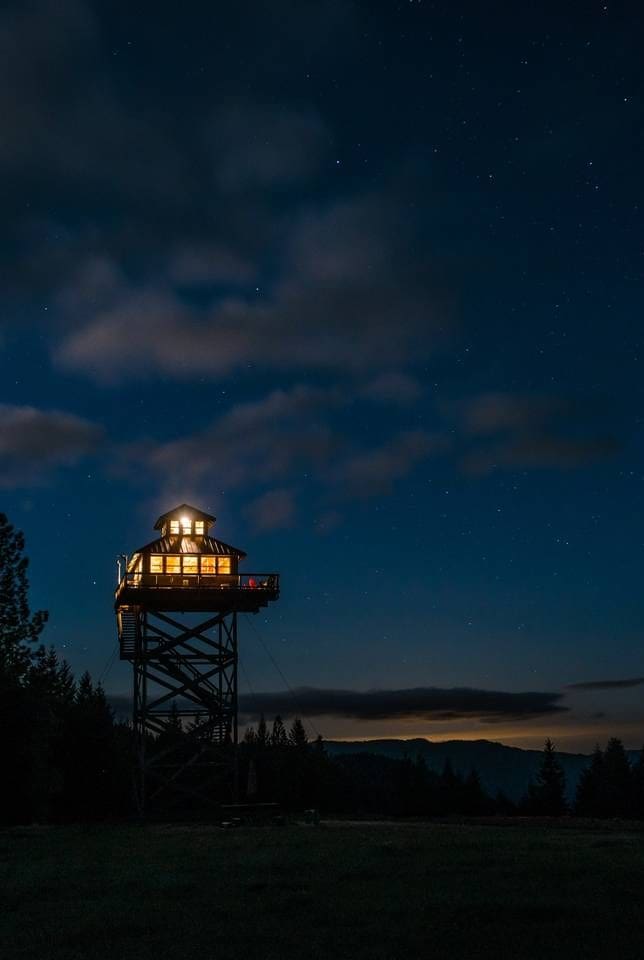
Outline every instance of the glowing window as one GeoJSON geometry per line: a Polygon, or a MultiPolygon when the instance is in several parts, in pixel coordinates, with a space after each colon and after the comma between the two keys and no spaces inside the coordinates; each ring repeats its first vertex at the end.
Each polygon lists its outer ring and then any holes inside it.
{"type": "Polygon", "coordinates": [[[231,574],[231,557],[218,557],[218,572],[221,574],[231,574]]]}
{"type": "Polygon", "coordinates": [[[185,516],[181,518],[181,531],[183,535],[190,535],[192,531],[192,520],[188,517],[185,516]]]}
{"type": "Polygon", "coordinates": [[[202,574],[216,574],[216,558],[213,556],[201,556],[201,570],[202,574]]]}
{"type": "Polygon", "coordinates": [[[197,574],[198,570],[198,556],[183,556],[183,574],[197,574]]]}
{"type": "Polygon", "coordinates": [[[180,526],[178,520],[170,520],[170,534],[178,535],[180,531],[180,526]]]}
{"type": "Polygon", "coordinates": [[[195,521],[195,535],[204,535],[205,529],[205,525],[204,521],[195,521]]]}
{"type": "Polygon", "coordinates": [[[153,555],[150,558],[150,573],[163,573],[163,556],[153,555]]]}
{"type": "Polygon", "coordinates": [[[166,556],[166,572],[170,574],[181,573],[181,556],[166,556]]]}

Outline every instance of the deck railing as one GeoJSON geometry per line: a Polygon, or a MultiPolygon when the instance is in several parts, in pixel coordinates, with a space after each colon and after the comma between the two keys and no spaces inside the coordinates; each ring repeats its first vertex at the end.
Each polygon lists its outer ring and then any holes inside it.
{"type": "Polygon", "coordinates": [[[279,574],[259,574],[255,573],[235,574],[215,574],[189,573],[163,574],[127,572],[120,581],[116,591],[117,596],[124,588],[194,589],[221,590],[229,589],[255,591],[269,591],[274,594],[279,591],[279,574]]]}

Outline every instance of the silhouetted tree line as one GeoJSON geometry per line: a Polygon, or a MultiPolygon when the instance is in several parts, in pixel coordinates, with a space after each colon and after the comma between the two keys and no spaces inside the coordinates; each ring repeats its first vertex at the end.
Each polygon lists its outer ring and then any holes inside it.
{"type": "Polygon", "coordinates": [[[38,642],[48,618],[44,610],[31,614],[28,601],[28,561],[24,554],[24,537],[9,522],[5,514],[0,514],[0,739],[3,773],[3,788],[0,792],[0,816],[3,822],[60,821],[123,815],[129,807],[130,732],[127,726],[116,723],[101,686],[93,684],[87,673],[76,683],[68,664],[38,642]]]}
{"type": "Polygon", "coordinates": [[[616,738],[610,738],[604,751],[597,746],[593,754],[589,765],[582,773],[577,785],[574,807],[574,811],[578,816],[608,818],[644,818],[644,747],[640,752],[635,763],[630,762],[621,741],[616,738]]]}
{"type": "MultiPolygon", "coordinates": [[[[0,793],[0,821],[6,823],[85,821],[127,817],[134,813],[132,799],[133,737],[129,724],[117,723],[100,684],[95,684],[87,672],[77,682],[67,662],[38,642],[48,619],[45,611],[30,612],[28,600],[28,578],[23,535],[0,513],[0,741],[3,789],[0,793]]],[[[490,797],[475,769],[464,775],[454,770],[448,760],[440,772],[429,768],[422,757],[398,759],[367,753],[329,757],[320,736],[310,742],[303,724],[297,716],[288,730],[278,715],[269,729],[263,717],[247,730],[239,749],[240,796],[250,802],[277,802],[287,812],[313,807],[335,815],[381,815],[415,817],[511,815],[644,818],[644,748],[635,763],[630,762],[621,742],[613,737],[602,752],[598,746],[579,780],[573,804],[567,804],[565,776],[551,740],[546,741],[539,768],[520,803],[516,804],[501,793],[490,797]]],[[[148,743],[150,752],[173,752],[178,755],[200,731],[185,729],[175,711],[165,732],[148,743]]]]}
{"type": "Polygon", "coordinates": [[[644,747],[632,764],[621,741],[616,738],[610,738],[604,751],[597,746],[588,765],[582,772],[577,782],[573,804],[567,804],[564,771],[557,760],[552,742],[548,739],[545,746],[539,771],[518,808],[518,812],[529,815],[560,816],[567,813],[582,817],[644,819],[644,747]]]}

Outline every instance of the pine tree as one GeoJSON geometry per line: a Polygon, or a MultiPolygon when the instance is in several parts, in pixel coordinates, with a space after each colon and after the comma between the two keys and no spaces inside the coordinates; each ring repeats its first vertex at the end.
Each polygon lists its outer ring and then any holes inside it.
{"type": "Polygon", "coordinates": [[[170,714],[163,730],[157,737],[154,749],[154,754],[169,753],[175,753],[177,749],[183,745],[186,739],[186,735],[181,720],[177,706],[176,701],[173,701],[170,710],[170,714]]]}
{"type": "Polygon", "coordinates": [[[634,786],[632,770],[621,740],[612,737],[608,742],[604,753],[603,776],[603,801],[604,815],[611,817],[628,817],[632,815],[634,786]]]}
{"type": "Polygon", "coordinates": [[[183,730],[176,702],[173,700],[167,724],[167,728],[176,734],[182,734],[183,730]]]}
{"type": "Polygon", "coordinates": [[[469,816],[481,816],[490,813],[491,805],[491,800],[484,790],[477,770],[472,769],[465,780],[464,789],[464,807],[462,812],[469,816]]]}
{"type": "Polygon", "coordinates": [[[644,748],[643,746],[638,755],[638,759],[633,768],[633,808],[632,815],[639,819],[644,818],[644,748]]]}
{"type": "Polygon", "coordinates": [[[61,660],[53,647],[46,648],[41,646],[33,655],[26,679],[30,687],[36,692],[38,696],[47,700],[58,713],[70,707],[74,701],[76,693],[76,685],[71,668],[65,660],[61,660]]]}
{"type": "Polygon", "coordinates": [[[24,555],[24,536],[11,525],[4,513],[0,513],[0,677],[15,681],[23,680],[30,664],[32,654],[31,645],[37,642],[49,615],[44,610],[31,613],[28,601],[28,560],[24,555]]]}
{"type": "Polygon", "coordinates": [[[277,715],[274,719],[270,741],[272,746],[278,748],[282,748],[288,745],[288,736],[283,722],[281,716],[277,715]]]}
{"type": "Polygon", "coordinates": [[[604,817],[628,817],[636,815],[638,810],[637,787],[637,774],[632,769],[622,743],[618,738],[610,738],[604,752],[597,746],[588,768],[584,770],[578,782],[575,805],[575,812],[581,816],[604,817]]]}
{"type": "Polygon", "coordinates": [[[450,814],[461,812],[463,802],[464,782],[461,776],[455,772],[449,758],[447,758],[444,763],[442,771],[439,778],[437,796],[437,813],[441,815],[450,814]]]}
{"type": "Polygon", "coordinates": [[[261,749],[266,748],[269,744],[269,736],[266,722],[263,714],[261,714],[256,733],[256,745],[261,749]]]}
{"type": "Polygon", "coordinates": [[[534,815],[549,816],[563,816],[567,811],[567,805],[565,795],[565,772],[556,757],[555,748],[550,738],[546,738],[541,763],[535,779],[529,786],[526,808],[528,812],[534,815]]]}
{"type": "Polygon", "coordinates": [[[244,734],[243,743],[249,746],[255,746],[257,739],[255,728],[249,725],[244,734]]]}
{"type": "Polygon", "coordinates": [[[602,816],[602,794],[604,771],[603,773],[604,757],[599,745],[596,745],[589,766],[582,771],[577,784],[574,806],[575,815],[586,817],[602,816]]]}
{"type": "Polygon", "coordinates": [[[65,724],[65,758],[64,767],[65,787],[61,815],[68,819],[93,820],[102,818],[111,812],[115,791],[120,787],[114,771],[119,767],[119,740],[113,714],[100,684],[94,685],[87,671],[80,678],[76,695],[65,724]]]}
{"type": "Polygon", "coordinates": [[[0,724],[4,789],[0,793],[0,821],[22,823],[43,819],[48,815],[48,801],[51,791],[52,766],[49,748],[50,736],[50,710],[48,702],[28,683],[34,654],[33,646],[37,641],[48,617],[44,610],[31,614],[28,601],[28,561],[24,554],[24,538],[22,533],[15,530],[4,514],[0,513],[0,724]]]}
{"type": "Polygon", "coordinates": [[[308,743],[308,737],[300,716],[296,716],[293,721],[289,734],[289,740],[291,744],[297,748],[303,749],[307,747],[308,743]]]}

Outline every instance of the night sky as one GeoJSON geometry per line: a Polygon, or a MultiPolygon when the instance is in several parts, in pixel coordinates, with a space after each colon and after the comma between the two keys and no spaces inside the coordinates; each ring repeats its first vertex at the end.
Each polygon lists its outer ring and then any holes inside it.
{"type": "Polygon", "coordinates": [[[246,704],[284,712],[294,709],[267,649],[292,687],[322,734],[341,737],[408,736],[487,738],[536,747],[550,733],[560,748],[588,750],[614,733],[634,748],[644,741],[642,437],[643,288],[641,7],[636,2],[434,3],[424,0],[252,0],[186,4],[18,0],[0,12],[2,255],[0,466],[1,507],[28,538],[33,605],[51,611],[45,638],[80,672],[87,667],[117,699],[131,689],[128,664],[108,665],[117,640],[112,606],[116,557],[153,539],[156,516],[184,500],[218,516],[214,534],[248,552],[244,569],[282,573],[281,601],[241,626],[241,684],[246,704]]]}

